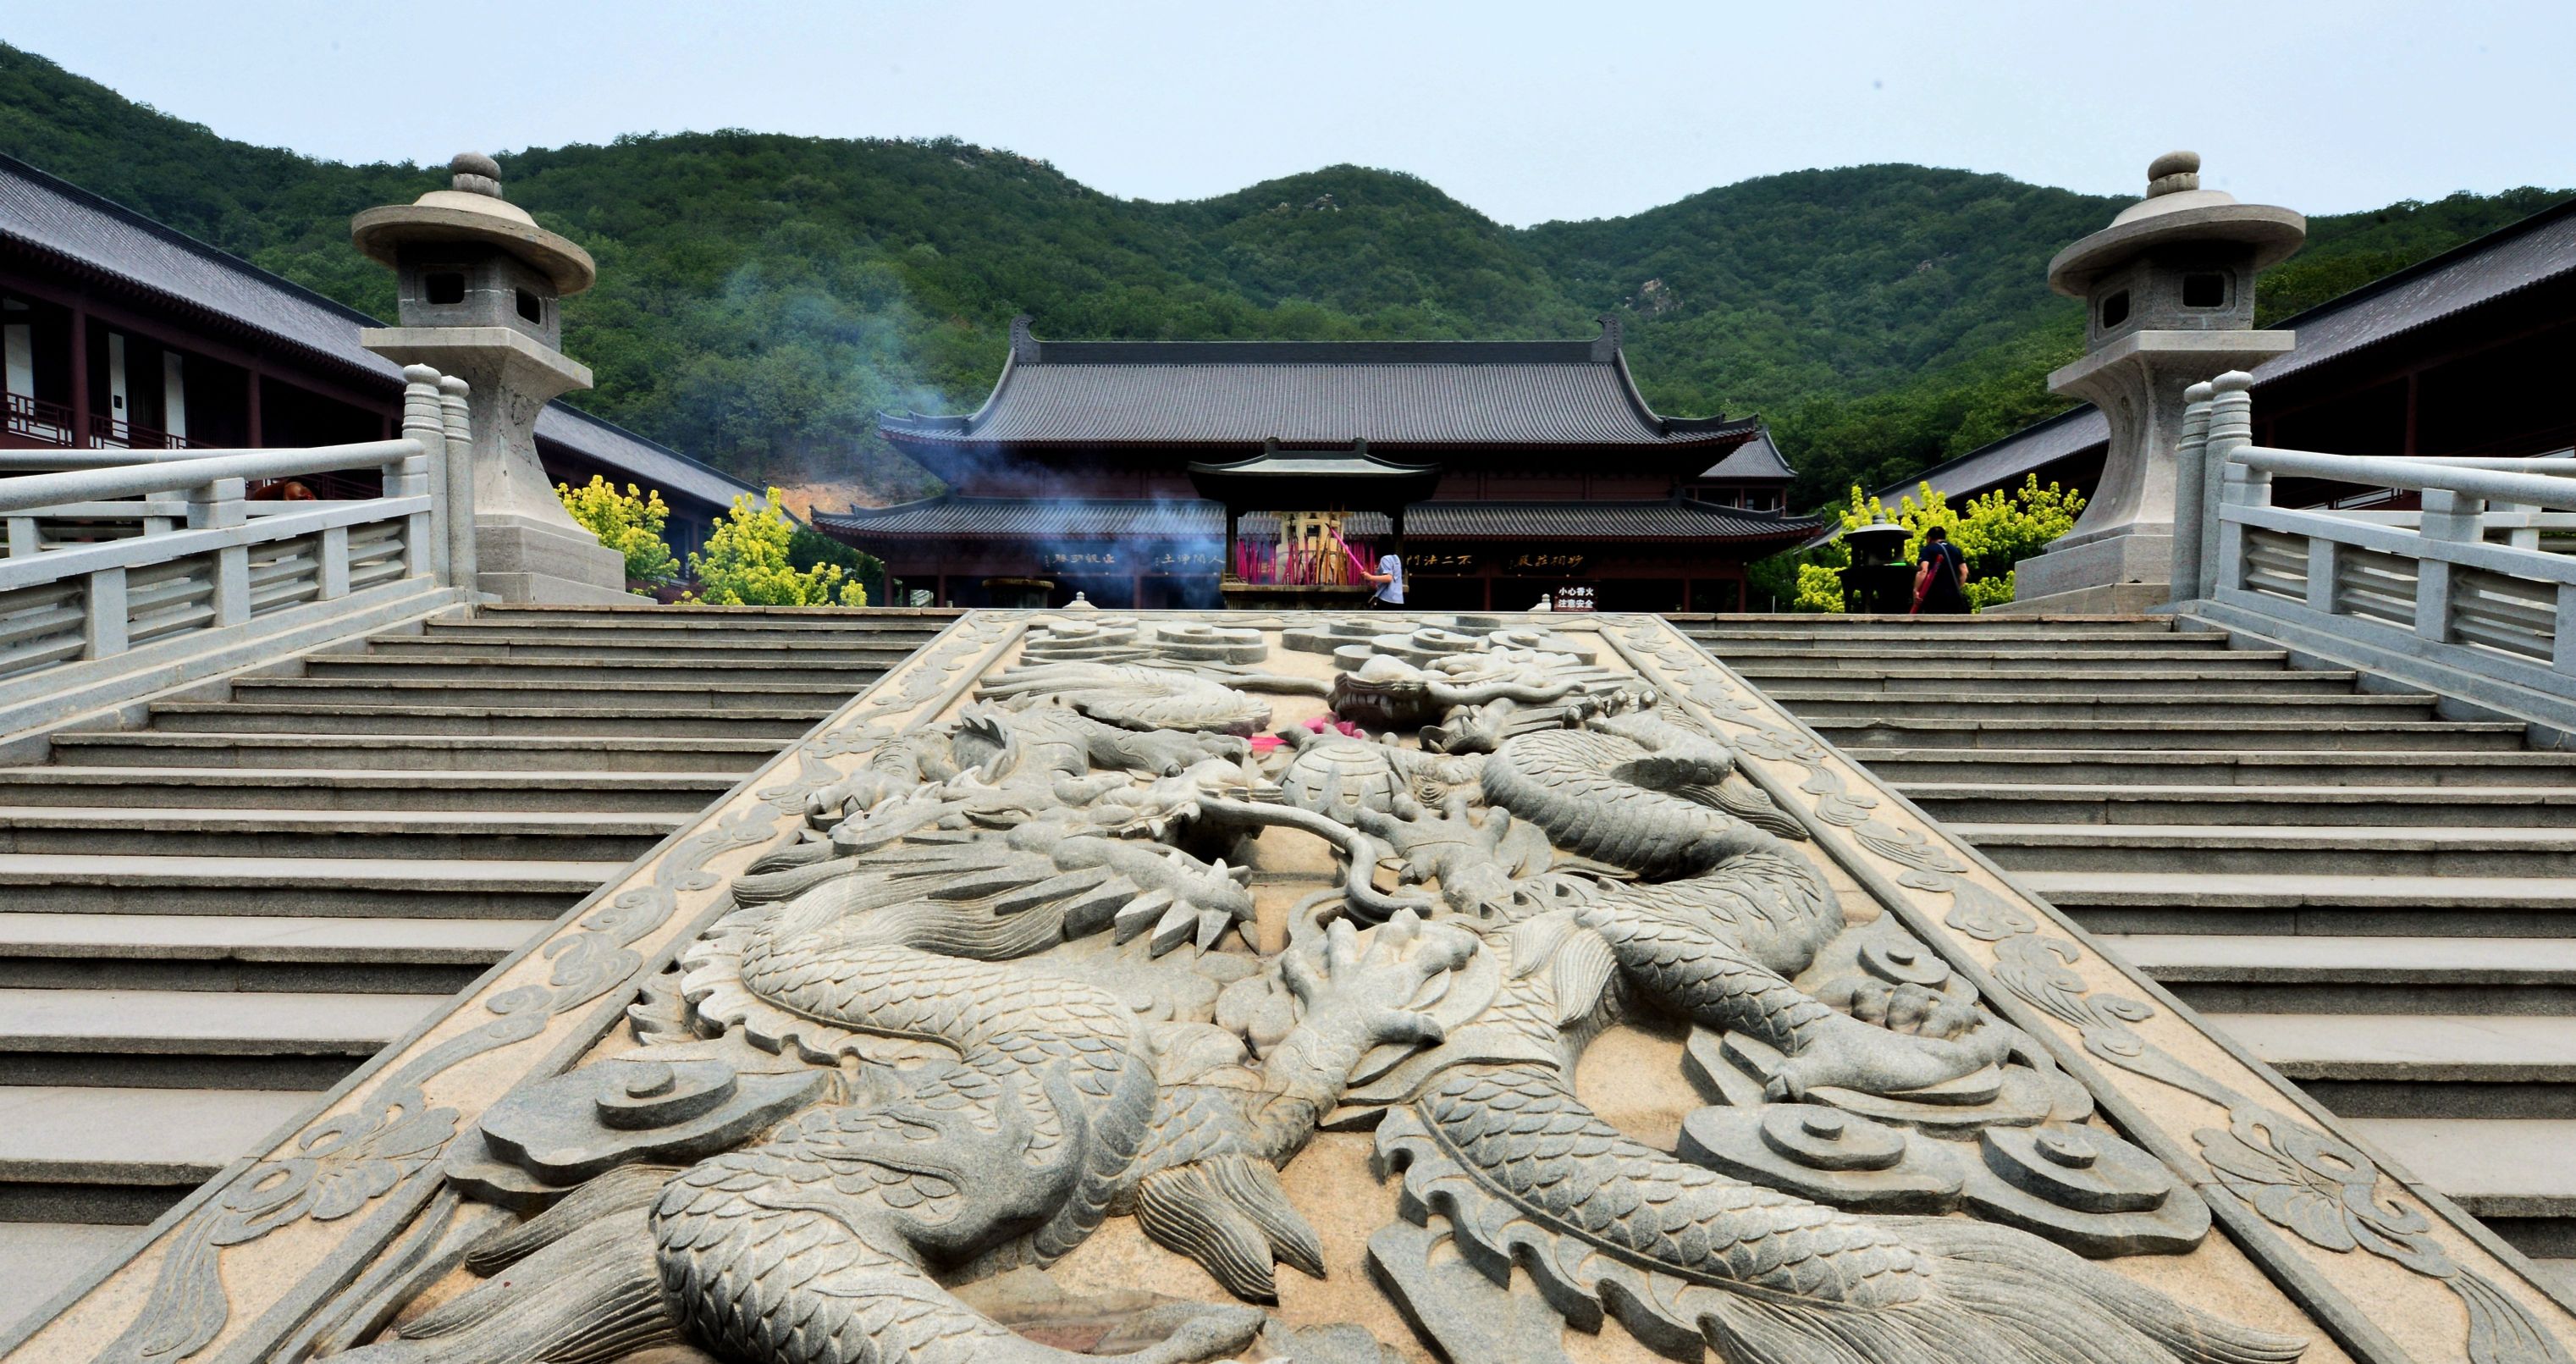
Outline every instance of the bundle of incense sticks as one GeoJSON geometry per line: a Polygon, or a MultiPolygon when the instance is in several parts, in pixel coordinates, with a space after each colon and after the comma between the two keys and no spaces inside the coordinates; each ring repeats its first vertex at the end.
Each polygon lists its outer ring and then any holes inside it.
{"type": "Polygon", "coordinates": [[[1356,552],[1336,534],[1335,542],[1349,559],[1354,571],[1364,576],[1372,571],[1368,564],[1364,563],[1356,552]]]}
{"type": "MultiPolygon", "coordinates": [[[[1294,585],[1334,585],[1360,580],[1344,574],[1342,562],[1326,554],[1292,545],[1278,546],[1248,542],[1237,543],[1234,574],[1237,581],[1294,585]]],[[[1354,547],[1336,537],[1335,542],[1355,573],[1362,576],[1371,571],[1368,545],[1354,547]]]]}

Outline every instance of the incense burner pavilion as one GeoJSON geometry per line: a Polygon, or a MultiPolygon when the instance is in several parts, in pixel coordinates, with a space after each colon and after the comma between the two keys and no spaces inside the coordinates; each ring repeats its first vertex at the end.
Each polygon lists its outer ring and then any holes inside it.
{"type": "Polygon", "coordinates": [[[1013,323],[1009,358],[990,398],[970,415],[884,414],[884,437],[950,485],[944,496],[816,519],[821,529],[886,561],[890,574],[938,605],[1061,605],[1077,593],[1104,607],[1210,608],[1264,586],[1358,589],[1353,565],[1394,549],[1408,564],[1408,604],[1425,609],[1524,609],[1537,601],[1629,611],[1739,610],[1746,563],[1799,544],[1816,522],[1782,514],[1791,472],[1756,419],[1664,417],[1646,404],[1629,373],[1615,317],[1592,340],[1484,342],[1042,342],[1024,317],[1013,323]]]}

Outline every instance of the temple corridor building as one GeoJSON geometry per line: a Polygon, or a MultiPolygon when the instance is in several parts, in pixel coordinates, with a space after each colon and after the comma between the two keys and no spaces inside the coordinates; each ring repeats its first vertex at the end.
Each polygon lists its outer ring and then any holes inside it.
{"type": "Polygon", "coordinates": [[[1229,537],[1227,507],[1202,496],[1191,471],[1269,457],[1327,457],[1427,471],[1428,496],[1391,516],[1355,493],[1344,505],[1299,510],[1331,514],[1362,555],[1400,543],[1408,568],[1408,604],[1430,609],[1525,609],[1544,596],[1560,605],[1635,611],[1731,611],[1743,605],[1744,564],[1801,543],[1816,522],[1782,513],[1791,472],[1756,419],[1663,417],[1647,405],[1629,374],[1615,317],[1592,340],[1480,342],[1041,342],[1021,317],[994,393],[972,414],[884,414],[887,441],[944,480],[950,491],[924,501],[816,518],[824,531],[882,558],[922,605],[1061,605],[1077,593],[1105,607],[1215,607],[1223,577],[1279,572],[1285,553],[1249,569],[1228,560],[1229,546],[1276,542],[1291,509],[1245,511],[1229,537]]]}
{"type": "MultiPolygon", "coordinates": [[[[396,430],[402,391],[399,365],[360,346],[360,331],[380,321],[6,155],[0,155],[0,449],[167,449],[311,446],[386,439],[396,430]]],[[[555,401],[539,413],[533,437],[547,477],[578,485],[595,475],[660,491],[671,511],[666,537],[683,551],[696,548],[737,496],[759,498],[763,490],[568,404],[555,401]]],[[[350,475],[312,479],[326,498],[373,496],[371,477],[350,475]]]]}

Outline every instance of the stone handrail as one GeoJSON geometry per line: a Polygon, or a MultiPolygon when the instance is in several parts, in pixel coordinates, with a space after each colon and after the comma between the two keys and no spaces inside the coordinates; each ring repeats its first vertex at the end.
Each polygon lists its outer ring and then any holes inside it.
{"type": "Polygon", "coordinates": [[[2452,698],[2576,733],[2576,557],[2538,547],[2535,528],[2556,520],[2540,508],[2576,509],[2576,463],[2560,458],[2445,460],[2340,455],[2254,446],[2246,375],[2233,373],[2190,390],[2179,469],[2183,502],[2198,501],[2208,512],[2176,527],[2176,589],[2190,615],[2246,630],[2452,698]],[[2273,479],[2282,474],[2419,491],[2422,511],[2404,517],[2273,506],[2273,479]],[[2506,544],[2488,540],[2490,528],[2508,531],[2506,544]],[[2200,555],[2188,553],[2196,522],[2200,555]]]}
{"type": "Polygon", "coordinates": [[[191,451],[185,459],[120,462],[108,466],[21,475],[0,481],[0,514],[35,511],[66,503],[202,489],[223,481],[248,482],[372,468],[384,470],[388,479],[402,476],[404,462],[429,455],[420,440],[405,438],[298,450],[191,451]]]}
{"type": "Polygon", "coordinates": [[[253,661],[444,604],[472,582],[452,549],[460,520],[470,536],[471,502],[460,506],[449,451],[451,400],[461,413],[464,396],[425,365],[408,368],[400,438],[305,449],[15,452],[0,470],[49,462],[76,467],[0,478],[0,519],[7,527],[0,567],[0,738],[253,661]],[[381,495],[357,500],[250,503],[249,483],[352,470],[379,471],[381,495]]]}

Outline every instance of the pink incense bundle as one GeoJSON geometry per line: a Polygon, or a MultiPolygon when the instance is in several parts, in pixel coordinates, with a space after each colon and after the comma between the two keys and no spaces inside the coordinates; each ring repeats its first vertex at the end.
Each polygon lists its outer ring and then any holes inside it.
{"type": "Polygon", "coordinates": [[[1341,549],[1351,564],[1355,572],[1365,575],[1371,571],[1368,565],[1364,564],[1359,557],[1337,534],[1334,541],[1341,549]]]}

